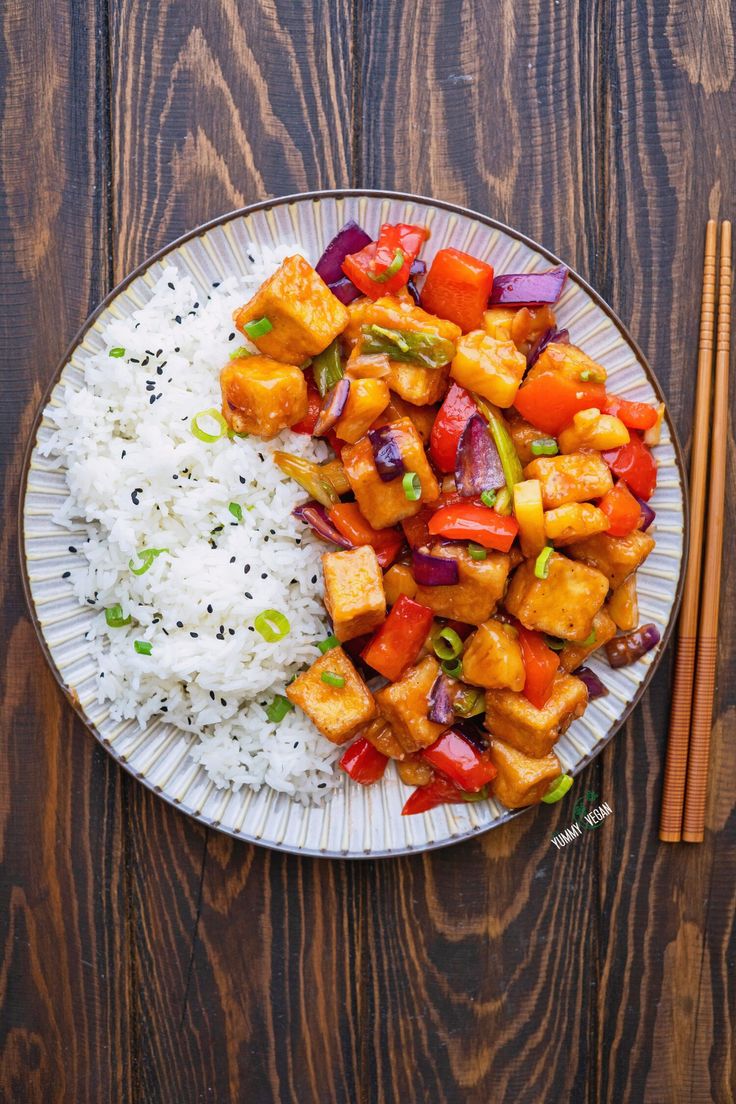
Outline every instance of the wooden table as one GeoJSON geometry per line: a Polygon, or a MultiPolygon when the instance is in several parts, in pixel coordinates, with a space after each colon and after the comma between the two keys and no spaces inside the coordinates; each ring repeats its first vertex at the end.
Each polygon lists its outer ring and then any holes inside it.
{"type": "MultiPolygon", "coordinates": [[[[101,296],[149,253],[202,220],[263,197],[340,184],[405,189],[466,204],[515,225],[567,259],[604,295],[633,330],[663,383],[685,445],[690,430],[703,227],[708,214],[734,215],[734,25],[727,1],[412,0],[178,0],[8,0],[3,11],[1,189],[4,493],[3,745],[0,784],[0,848],[3,859],[0,1098],[17,1102],[277,1102],[361,1104],[372,1102],[718,1104],[734,1100],[734,873],[736,869],[733,606],[736,558],[725,552],[720,681],[707,838],[704,846],[660,846],[656,836],[671,665],[667,656],[642,707],[574,789],[572,799],[593,790],[614,814],[563,851],[549,842],[571,819],[572,801],[539,809],[474,842],[428,855],[377,862],[304,861],[239,844],[177,814],[119,769],[72,716],[44,663],[21,594],[15,524],[18,476],[32,414],[64,348],[101,296]]],[[[728,535],[736,521],[730,495],[728,535]]]]}

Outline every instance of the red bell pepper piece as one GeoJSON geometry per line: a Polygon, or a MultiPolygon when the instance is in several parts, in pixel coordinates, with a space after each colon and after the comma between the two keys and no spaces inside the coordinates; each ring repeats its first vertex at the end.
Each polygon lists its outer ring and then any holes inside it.
{"type": "Polygon", "coordinates": [[[430,535],[476,542],[486,548],[508,552],[519,530],[518,524],[514,516],[504,516],[485,506],[472,503],[443,506],[437,510],[429,522],[429,531],[430,535]]]}
{"type": "Polygon", "coordinates": [[[421,294],[422,308],[440,317],[447,319],[459,325],[465,333],[480,328],[483,320],[483,313],[487,307],[493,284],[494,270],[492,266],[468,254],[454,248],[445,248],[437,253],[428,272],[421,294]]]}
{"type": "Polygon", "coordinates": [[[342,451],[347,443],[338,438],[333,427],[333,429],[329,430],[325,436],[325,438],[337,456],[337,457],[341,457],[342,451]]]}
{"type": "Polygon", "coordinates": [[[322,405],[322,399],[316,386],[310,370],[306,375],[308,403],[308,411],[305,417],[291,427],[291,431],[312,436],[322,405]]]}
{"type": "Polygon", "coordinates": [[[443,778],[437,778],[427,785],[416,789],[407,800],[402,810],[402,815],[406,816],[426,812],[442,804],[465,804],[462,794],[452,783],[443,778]]]}
{"type": "Polygon", "coordinates": [[[542,709],[549,698],[560,661],[558,655],[546,645],[541,633],[527,629],[519,625],[518,630],[526,676],[523,693],[535,708],[542,709]]]}
{"type": "Polygon", "coordinates": [[[497,770],[494,764],[461,734],[453,729],[448,729],[439,736],[435,743],[421,752],[422,758],[447,779],[464,792],[475,793],[496,777],[497,770]]]}
{"type": "Polygon", "coordinates": [[[633,496],[624,482],[620,481],[598,502],[599,508],[605,513],[609,520],[609,525],[606,532],[615,537],[622,537],[627,535],[637,528],[641,522],[641,508],[637,499],[633,496]]]}
{"type": "Polygon", "coordinates": [[[526,421],[546,433],[556,436],[572,421],[574,414],[584,409],[595,408],[602,409],[606,399],[604,386],[598,383],[573,381],[558,373],[544,372],[524,383],[517,393],[514,406],[526,421]]]}
{"type": "Polygon", "coordinates": [[[375,549],[380,566],[385,569],[392,563],[403,544],[403,536],[395,529],[376,530],[366,521],[356,503],[344,503],[340,502],[331,507],[328,512],[328,517],[338,531],[354,545],[370,545],[375,549]]]}
{"type": "Polygon", "coordinates": [[[436,416],[430,436],[430,455],[438,470],[444,473],[454,472],[459,441],[467,423],[477,411],[476,403],[469,392],[453,381],[436,416]]]}
{"type": "Polygon", "coordinates": [[[361,292],[373,299],[398,292],[407,283],[412,265],[429,233],[428,228],[404,224],[385,224],[381,226],[378,240],[369,244],[357,253],[348,255],[342,265],[343,272],[361,292]]]}
{"type": "Polygon", "coordinates": [[[385,621],[362,652],[361,657],[373,669],[391,681],[399,679],[406,668],[415,662],[429,634],[433,619],[433,611],[404,595],[400,595],[385,621]]]}
{"type": "Polygon", "coordinates": [[[429,531],[428,524],[434,512],[433,507],[425,506],[419,513],[408,518],[403,519],[400,523],[407,542],[412,549],[421,547],[429,543],[429,531]]]}
{"type": "Polygon", "coordinates": [[[639,402],[633,402],[611,394],[607,394],[602,412],[618,417],[628,428],[645,431],[655,425],[658,415],[657,409],[648,404],[639,402]]]}
{"type": "Polygon", "coordinates": [[[651,497],[656,486],[657,478],[657,465],[651,453],[636,432],[631,431],[629,442],[617,449],[608,451],[602,453],[603,458],[613,473],[623,479],[634,495],[646,501],[651,497]]]}
{"type": "Polygon", "coordinates": [[[364,737],[360,737],[350,745],[341,758],[339,765],[355,782],[365,785],[373,784],[382,778],[388,761],[387,757],[379,751],[364,737]]]}

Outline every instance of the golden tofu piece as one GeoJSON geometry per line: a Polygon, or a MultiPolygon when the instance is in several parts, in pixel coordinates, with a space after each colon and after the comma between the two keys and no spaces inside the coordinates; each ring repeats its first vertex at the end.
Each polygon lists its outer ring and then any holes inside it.
{"type": "Polygon", "coordinates": [[[352,379],[346,404],[342,414],[335,426],[336,437],[353,444],[364,435],[388,404],[390,396],[388,385],[382,379],[352,379]]]}
{"type": "Polygon", "coordinates": [[[343,744],[356,734],[356,730],[371,721],[376,715],[376,706],[372,695],[348,656],[341,647],[335,647],[316,660],[309,670],[299,675],[286,689],[286,694],[290,701],[302,709],[326,738],[337,744],[343,744]],[[322,674],[331,674],[343,679],[345,684],[337,688],[322,680],[322,674]]]}
{"type": "Polygon", "coordinates": [[[481,624],[465,645],[462,655],[463,680],[474,685],[490,689],[508,688],[517,692],[523,690],[526,677],[521,648],[518,642],[518,632],[512,626],[492,619],[481,624]]]}
{"type": "Polygon", "coordinates": [[[531,758],[504,741],[494,738],[490,750],[490,759],[496,767],[498,773],[492,784],[493,794],[506,808],[518,808],[539,803],[548,791],[551,783],[562,773],[560,763],[556,755],[552,752],[542,758],[537,759],[531,758]]]}
{"type": "Polygon", "coordinates": [[[644,561],[655,546],[655,541],[648,533],[637,530],[623,537],[615,537],[602,533],[568,546],[567,551],[571,557],[599,570],[605,575],[612,589],[617,589],[644,561]]]}
{"type": "Polygon", "coordinates": [[[607,604],[608,611],[616,626],[623,632],[631,631],[637,628],[639,621],[637,587],[635,574],[632,574],[613,591],[607,604]]]}
{"type": "Polygon", "coordinates": [[[390,372],[387,380],[391,390],[407,402],[416,406],[427,405],[439,402],[444,396],[447,386],[450,367],[430,368],[405,362],[389,360],[390,372]]]}
{"type": "Polygon", "coordinates": [[[540,631],[564,639],[579,642],[588,639],[593,627],[593,618],[605,601],[608,591],[608,583],[602,573],[586,565],[573,561],[554,551],[548,559],[548,576],[542,579],[535,577],[535,560],[527,560],[514,573],[505,598],[505,606],[527,629],[540,631]]]}
{"type": "Polygon", "coordinates": [[[406,401],[396,394],[392,394],[388,405],[374,423],[374,428],[397,421],[403,418],[408,418],[415,426],[424,444],[429,444],[431,433],[437,413],[437,408],[417,405],[406,401]]]}
{"type": "Polygon", "coordinates": [[[437,616],[479,625],[489,619],[503,595],[510,567],[509,555],[495,551],[488,551],[485,560],[473,560],[466,548],[459,545],[446,545],[433,548],[432,554],[439,557],[455,558],[458,562],[459,580],[457,584],[442,586],[419,586],[415,596],[416,601],[432,609],[437,616]]]}
{"type": "Polygon", "coordinates": [[[322,352],[344,329],[348,321],[347,310],[303,257],[296,255],[285,259],[277,271],[264,282],[248,303],[234,313],[235,326],[253,341],[262,353],[284,362],[302,364],[306,359],[322,352]],[[246,323],[266,317],[273,328],[266,334],[251,338],[245,329],[246,323]]]}
{"type": "Polygon", "coordinates": [[[397,760],[404,760],[406,753],[393,732],[386,718],[380,714],[360,731],[359,735],[363,737],[385,756],[397,760]]]}
{"type": "Polygon", "coordinates": [[[581,349],[571,344],[553,342],[547,345],[542,351],[537,361],[526,378],[532,379],[549,372],[555,372],[574,382],[605,383],[607,376],[605,368],[593,360],[581,349]],[[585,378],[581,381],[581,372],[585,378]]]}
{"type": "Polygon", "coordinates": [[[596,614],[592,623],[592,632],[594,639],[588,644],[576,643],[567,641],[558,653],[562,670],[573,673],[594,652],[615,636],[616,632],[616,625],[604,605],[596,614]]]}
{"type": "Polygon", "coordinates": [[[376,701],[381,712],[387,719],[405,751],[412,752],[431,745],[447,727],[428,720],[429,694],[440,670],[437,660],[433,657],[428,656],[416,666],[410,668],[398,681],[383,688],[376,693],[376,701]]]}
{"type": "Polygon", "coordinates": [[[512,407],[504,415],[509,432],[522,465],[530,463],[536,458],[531,449],[531,444],[548,436],[524,420],[512,407]]]}
{"type": "Polygon", "coordinates": [[[551,510],[569,503],[585,502],[591,499],[603,497],[613,486],[612,474],[605,462],[597,452],[591,452],[537,458],[526,466],[524,473],[525,479],[538,478],[541,484],[544,510],[551,510]]]}
{"type": "Polygon", "coordinates": [[[554,744],[576,718],[582,716],[588,701],[587,688],[581,680],[567,674],[558,674],[555,678],[551,695],[541,710],[532,705],[524,695],[508,690],[487,690],[485,726],[495,739],[500,738],[530,758],[541,759],[548,755],[554,744]]]}
{"type": "Polygon", "coordinates": [[[230,426],[238,433],[249,433],[269,439],[306,416],[308,407],[307,387],[303,372],[297,366],[282,363],[265,356],[254,355],[232,359],[221,371],[220,379],[223,402],[223,415],[230,426]]]}
{"type": "Polygon", "coordinates": [[[460,327],[451,321],[437,317],[416,306],[411,299],[400,299],[394,296],[384,296],[375,301],[365,298],[355,300],[348,308],[348,322],[343,335],[344,339],[352,345],[360,338],[363,325],[378,325],[384,328],[416,332],[432,333],[456,343],[462,332],[460,327]]]}
{"type": "Polygon", "coordinates": [[[413,502],[406,497],[401,476],[388,482],[382,481],[376,469],[372,447],[367,436],[343,449],[341,459],[349,481],[363,516],[376,529],[391,527],[403,519],[419,513],[425,503],[435,502],[439,495],[439,486],[427,459],[422,441],[412,422],[406,417],[390,425],[407,472],[415,472],[420,479],[421,491],[420,498],[413,502]]]}
{"type": "Polygon", "coordinates": [[[322,557],[325,590],[324,603],[332,622],[335,636],[342,642],[370,632],[385,621],[386,607],[382,573],[374,548],[368,544],[340,552],[325,553],[322,557]]]}
{"type": "Polygon", "coordinates": [[[500,341],[481,330],[475,330],[461,337],[458,342],[450,373],[453,379],[463,387],[480,395],[498,407],[507,408],[512,405],[526,369],[526,359],[511,340],[500,341]]]}
{"type": "Polygon", "coordinates": [[[544,514],[544,529],[547,540],[558,546],[564,546],[601,532],[605,532],[611,521],[602,510],[589,503],[569,503],[548,511],[544,514]]]}

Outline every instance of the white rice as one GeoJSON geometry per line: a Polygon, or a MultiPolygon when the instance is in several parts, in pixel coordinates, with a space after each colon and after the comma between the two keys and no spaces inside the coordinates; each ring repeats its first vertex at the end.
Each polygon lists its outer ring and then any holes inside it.
{"type": "Polygon", "coordinates": [[[225,278],[207,301],[188,276],[168,267],[145,305],[129,319],[111,321],[103,333],[106,347],[88,363],[81,388],[65,387],[60,404],[46,411],[56,430],[44,448],[65,470],[70,493],[58,512],[57,522],[78,531],[81,520],[89,538],[78,548],[80,564],[71,579],[80,604],[101,610],[89,634],[99,661],[99,701],[108,702],[115,719],[135,718],[142,728],[156,716],[199,738],[191,753],[218,787],[271,786],[304,802],[320,800],[342,782],[333,766],[339,751],[297,710],[275,725],[267,720],[265,708],[295,674],[319,655],[316,645],[328,632],[322,599],[321,542],[290,514],[306,493],[280,472],[269,456],[279,447],[319,461],[329,454],[324,444],[287,431],[268,443],[256,437],[203,443],[191,433],[191,416],[220,404],[219,371],[243,336],[233,333],[232,313],[286,256],[303,250],[297,244],[265,252],[250,246],[255,268],[246,276],[225,278]],[[283,612],[291,625],[287,637],[269,644],[254,627],[254,617],[267,608],[283,612]],[[128,562],[145,548],[166,549],[143,575],[132,574],[128,562]],[[116,603],[133,619],[126,628],[108,628],[103,611],[116,603]],[[135,640],[152,642],[151,656],[135,653],[135,640]],[[240,524],[229,510],[230,502],[243,507],[240,524]],[[110,358],[109,349],[125,348],[125,357],[110,358]]]}

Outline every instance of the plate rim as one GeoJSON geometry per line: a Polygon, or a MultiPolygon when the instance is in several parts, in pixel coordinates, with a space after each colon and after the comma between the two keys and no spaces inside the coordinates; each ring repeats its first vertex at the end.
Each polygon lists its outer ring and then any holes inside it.
{"type": "Polygon", "coordinates": [[[365,197],[428,205],[477,221],[520,242],[554,264],[565,265],[571,278],[601,309],[631,349],[660,402],[663,402],[682,490],[683,554],[671,612],[655,657],[630,703],[602,740],[577,765],[571,776],[576,777],[605,749],[639,705],[661,663],[678,618],[687,567],[690,524],[688,476],[683,449],[662,388],[657,377],[629,329],[603,297],[574,268],[531,237],[493,217],[452,202],[410,192],[365,188],[332,188],[276,196],[237,208],[208,220],[164,245],[146,258],[113,287],[83,322],[58,362],[41,397],[29,430],[20,473],[17,515],[17,535],[21,578],[25,601],[42,654],[66,700],[89,732],[123,770],[170,806],[199,823],[241,841],[287,854],[326,859],[367,860],[399,857],[437,850],[481,836],[536,807],[509,810],[492,824],[475,826],[452,837],[394,849],[361,851],[316,849],[279,843],[231,829],[174,799],[141,774],[108,743],[84,712],[74,689],[65,683],[57,667],[42,630],[31,591],[25,538],[24,511],[31,460],[45,408],[67,364],[101,314],[136,280],[182,245],[234,220],[262,211],[303,202],[365,197]]]}

